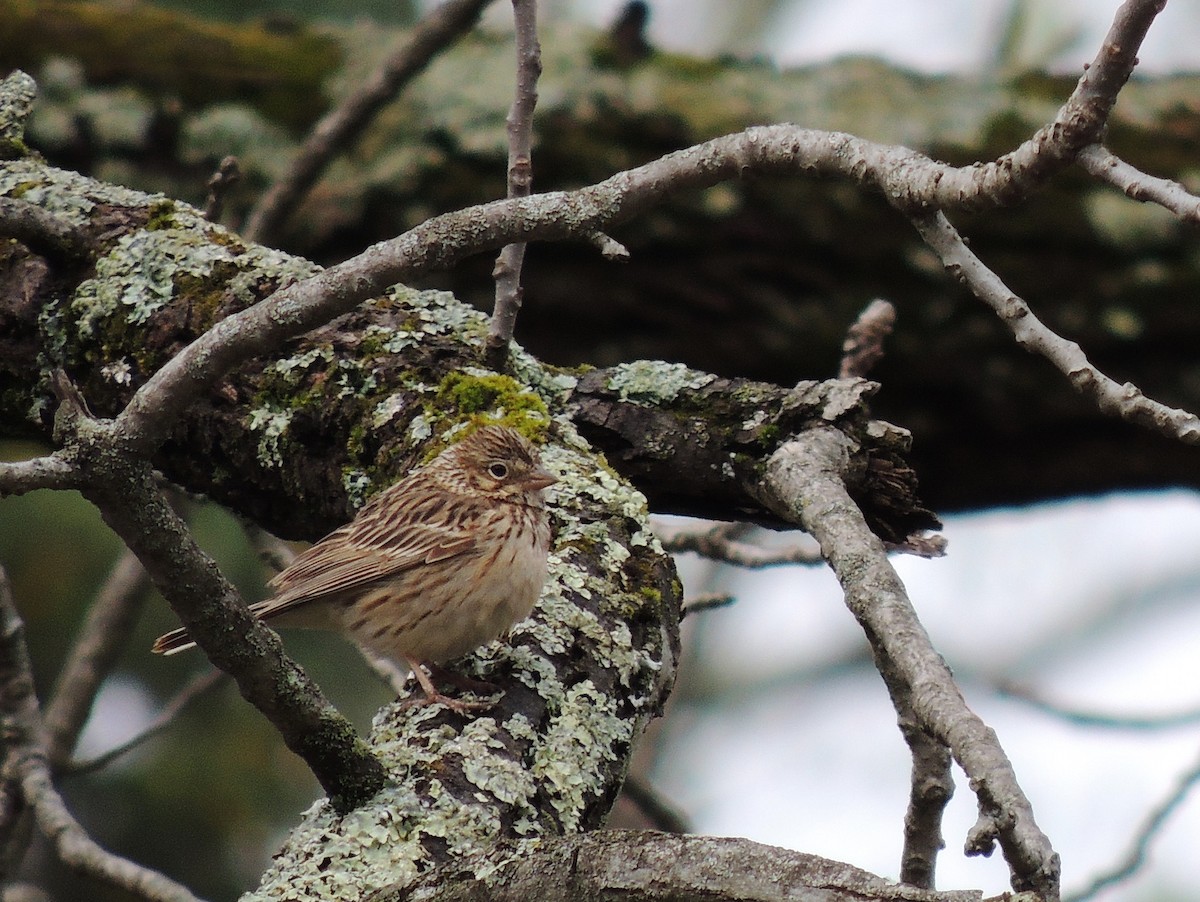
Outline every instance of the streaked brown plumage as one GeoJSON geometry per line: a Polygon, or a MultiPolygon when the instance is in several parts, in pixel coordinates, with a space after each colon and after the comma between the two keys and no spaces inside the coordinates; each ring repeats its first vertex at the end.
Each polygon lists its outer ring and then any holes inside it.
{"type": "MultiPolygon", "coordinates": [[[[442,702],[460,710],[480,705],[443,697],[421,668],[454,659],[501,635],[531,612],[545,579],[550,530],[542,489],[556,481],[541,465],[537,450],[512,428],[491,425],[480,429],[372,499],[353,520],[308,548],[270,582],[276,595],[251,606],[253,614],[276,625],[330,629],[346,634],[371,654],[409,665],[426,692],[420,703],[442,702]]],[[[152,650],[170,655],[194,646],[184,629],[160,636],[152,650]]]]}

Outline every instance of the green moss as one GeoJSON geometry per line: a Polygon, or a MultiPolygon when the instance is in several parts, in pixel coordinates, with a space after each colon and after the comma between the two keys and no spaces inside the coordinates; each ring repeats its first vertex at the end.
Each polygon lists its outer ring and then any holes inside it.
{"type": "Polygon", "coordinates": [[[176,209],[175,202],[166,198],[153,202],[147,209],[148,219],[144,229],[151,231],[172,227],[175,225],[174,216],[176,209]]]}

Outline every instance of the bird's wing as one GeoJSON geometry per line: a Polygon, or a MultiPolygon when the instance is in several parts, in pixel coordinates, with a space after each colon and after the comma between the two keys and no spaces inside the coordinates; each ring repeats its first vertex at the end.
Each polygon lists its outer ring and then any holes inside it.
{"type": "Polygon", "coordinates": [[[298,556],[269,583],[277,593],[254,606],[255,613],[262,618],[272,617],[316,598],[351,590],[416,567],[471,553],[476,547],[475,530],[466,528],[461,515],[455,516],[447,499],[431,498],[424,502],[404,504],[387,503],[381,494],[350,523],[336,530],[298,556]]]}

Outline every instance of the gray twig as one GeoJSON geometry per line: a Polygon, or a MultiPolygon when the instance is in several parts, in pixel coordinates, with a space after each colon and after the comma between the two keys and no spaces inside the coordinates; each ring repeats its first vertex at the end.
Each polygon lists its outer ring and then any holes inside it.
{"type": "Polygon", "coordinates": [[[1086,886],[1063,897],[1063,902],[1082,902],[1095,896],[1102,890],[1120,883],[1136,873],[1145,863],[1151,845],[1172,813],[1184,802],[1191,791],[1200,781],[1200,759],[1191,768],[1180,776],[1172,790],[1145,818],[1123,860],[1108,872],[1096,877],[1086,886]]]}
{"type": "Polygon", "coordinates": [[[1178,216],[1182,221],[1194,225],[1200,224],[1200,199],[1177,182],[1148,175],[1118,157],[1102,145],[1094,144],[1081,151],[1077,159],[1081,167],[1091,175],[1114,186],[1132,199],[1143,202],[1158,204],[1178,216]]]}
{"type": "Polygon", "coordinates": [[[212,669],[198,675],[190,680],[168,703],[158,715],[139,733],[122,743],[89,759],[71,761],[63,770],[73,775],[97,771],[167,730],[188,706],[222,683],[228,674],[216,669],[212,669]]]}
{"type": "Polygon", "coordinates": [[[1139,388],[1131,383],[1119,384],[1092,365],[1079,345],[1055,333],[1035,316],[1025,301],[1016,295],[970,249],[944,214],[938,212],[915,217],[912,221],[924,241],[941,259],[946,270],[965,284],[972,293],[990,307],[1009,328],[1020,346],[1047,359],[1065,375],[1075,389],[1098,406],[1101,411],[1154,430],[1188,444],[1200,444],[1200,417],[1183,410],[1172,408],[1146,397],[1139,388]]]}
{"type": "Polygon", "coordinates": [[[912,757],[909,804],[904,819],[904,842],[901,860],[900,879],[903,883],[927,889],[935,889],[936,857],[945,845],[941,828],[943,813],[954,792],[950,751],[945,744],[930,734],[918,721],[910,707],[906,707],[899,713],[899,725],[912,757]]]}
{"type": "MultiPolygon", "coordinates": [[[[513,0],[517,67],[513,101],[506,122],[509,145],[508,164],[508,199],[529,197],[532,185],[532,148],[533,116],[537,100],[537,84],[542,68],[537,32],[537,0],[513,0]]],[[[492,271],[495,284],[495,303],[485,347],[485,359],[493,369],[503,369],[523,299],[521,274],[526,246],[524,242],[513,242],[503,248],[492,271]]]]}
{"type": "Polygon", "coordinates": [[[55,454],[18,462],[0,462],[0,495],[19,495],[42,488],[65,489],[76,488],[78,484],[78,471],[60,454],[55,454]]]}
{"type": "Polygon", "coordinates": [[[711,528],[697,531],[683,530],[660,538],[664,549],[673,553],[692,552],[706,558],[751,569],[758,569],[775,566],[801,564],[816,564],[822,561],[819,549],[798,544],[779,549],[766,549],[738,540],[746,524],[717,524],[711,528]]]}
{"type": "Polygon", "coordinates": [[[735,596],[725,593],[708,593],[686,599],[680,610],[680,619],[699,612],[731,606],[736,600],[735,596]]]}
{"type": "Polygon", "coordinates": [[[225,196],[229,189],[241,179],[241,174],[238,161],[235,156],[229,155],[221,160],[218,168],[209,179],[207,185],[209,191],[203,211],[204,218],[214,222],[219,220],[223,209],[225,196]]]}
{"type": "Polygon", "coordinates": [[[1069,708],[1042,698],[1029,688],[1015,683],[1006,682],[998,685],[995,689],[1000,695],[1019,700],[1042,712],[1079,726],[1106,729],[1145,731],[1164,730],[1190,726],[1200,723],[1200,707],[1158,715],[1123,715],[1069,708]]]}
{"type": "Polygon", "coordinates": [[[629,775],[622,786],[622,793],[650,822],[655,829],[676,834],[686,834],[692,832],[686,818],[673,805],[668,802],[650,785],[635,775],[629,775]]]}

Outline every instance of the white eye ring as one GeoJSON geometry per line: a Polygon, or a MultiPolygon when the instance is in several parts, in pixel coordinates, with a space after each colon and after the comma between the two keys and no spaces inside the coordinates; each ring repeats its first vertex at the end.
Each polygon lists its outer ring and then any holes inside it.
{"type": "Polygon", "coordinates": [[[507,477],[509,472],[507,465],[501,462],[495,462],[488,466],[488,473],[494,478],[499,480],[507,477]]]}

